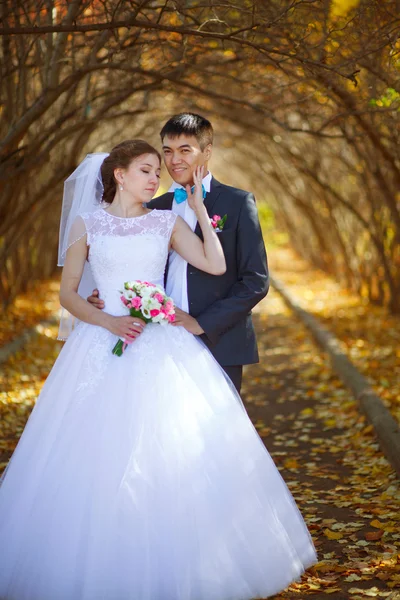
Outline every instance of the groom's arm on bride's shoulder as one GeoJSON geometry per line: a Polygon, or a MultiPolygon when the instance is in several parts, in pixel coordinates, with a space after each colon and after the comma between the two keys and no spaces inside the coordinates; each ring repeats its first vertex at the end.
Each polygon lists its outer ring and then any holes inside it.
{"type": "Polygon", "coordinates": [[[224,298],[219,299],[209,306],[206,310],[195,318],[209,339],[213,344],[217,343],[220,336],[232,327],[240,320],[246,317],[253,307],[267,295],[269,288],[269,276],[266,252],[253,193],[244,193],[237,224],[236,240],[237,280],[224,298]]]}

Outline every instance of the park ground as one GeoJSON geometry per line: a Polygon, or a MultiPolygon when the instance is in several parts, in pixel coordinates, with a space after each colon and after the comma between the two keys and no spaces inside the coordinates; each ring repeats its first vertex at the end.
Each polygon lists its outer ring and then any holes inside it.
{"type": "MultiPolygon", "coordinates": [[[[400,485],[377,443],[373,430],[359,410],[357,403],[332,370],[329,363],[302,324],[285,305],[274,289],[254,312],[260,350],[260,363],[246,368],[243,395],[248,412],[297,502],[311,532],[318,554],[319,562],[304,574],[302,580],[276,596],[275,600],[299,600],[327,598],[334,600],[364,600],[368,598],[400,599],[400,529],[400,485]]],[[[272,253],[272,270],[340,339],[353,361],[368,377],[396,418],[399,416],[398,389],[400,374],[396,344],[400,331],[399,321],[379,309],[368,307],[325,276],[311,272],[291,251],[280,250],[272,253]]],[[[56,326],[50,323],[39,326],[37,333],[17,352],[11,355],[2,366],[0,377],[0,464],[4,468],[22,431],[38,393],[62,345],[56,341],[56,326]]],[[[1,321],[0,344],[5,346],[25,329],[57,314],[57,279],[37,285],[29,294],[20,296],[1,321]]]]}

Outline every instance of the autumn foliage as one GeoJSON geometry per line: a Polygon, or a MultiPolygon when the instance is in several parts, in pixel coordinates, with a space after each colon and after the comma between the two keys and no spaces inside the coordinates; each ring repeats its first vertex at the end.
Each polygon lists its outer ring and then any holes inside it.
{"type": "Polygon", "coordinates": [[[172,113],[184,109],[197,110],[209,116],[216,124],[219,151],[215,156],[216,174],[221,178],[250,188],[273,207],[277,225],[288,232],[293,247],[310,261],[365,298],[399,312],[400,272],[400,176],[398,119],[400,103],[398,88],[400,59],[396,0],[315,0],[301,1],[219,0],[185,2],[117,0],[3,0],[0,10],[0,301],[5,305],[32,280],[49,276],[55,268],[62,181],[87,151],[105,150],[125,137],[141,136],[157,144],[160,122],[172,113]]]}

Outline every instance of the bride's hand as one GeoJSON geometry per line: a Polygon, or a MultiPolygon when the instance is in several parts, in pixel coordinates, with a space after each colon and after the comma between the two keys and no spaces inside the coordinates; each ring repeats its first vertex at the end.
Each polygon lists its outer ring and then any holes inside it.
{"type": "Polygon", "coordinates": [[[142,319],[131,316],[123,316],[119,317],[108,315],[107,317],[106,328],[112,333],[124,340],[132,341],[138,337],[143,331],[146,324],[142,319]]]}
{"type": "Polygon", "coordinates": [[[203,194],[202,183],[204,171],[204,165],[196,168],[193,177],[194,185],[194,189],[193,194],[189,185],[186,186],[187,198],[188,205],[195,211],[196,215],[200,209],[204,206],[203,201],[203,194]]]}

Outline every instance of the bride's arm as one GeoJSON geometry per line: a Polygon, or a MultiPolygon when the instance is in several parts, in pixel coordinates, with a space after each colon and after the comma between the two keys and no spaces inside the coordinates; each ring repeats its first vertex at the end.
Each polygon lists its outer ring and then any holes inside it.
{"type": "MultiPolygon", "coordinates": [[[[132,316],[116,317],[97,309],[81,297],[78,293],[78,289],[87,256],[88,249],[86,243],[86,235],[84,235],[69,248],[66,255],[62,276],[60,290],[60,302],[63,307],[80,320],[90,324],[97,325],[105,328],[114,334],[124,339],[136,337],[142,329],[142,325],[132,325],[132,316]]],[[[139,322],[136,318],[134,322],[139,322]]]]}
{"type": "Polygon", "coordinates": [[[222,275],[226,270],[226,264],[223,250],[217,235],[211,225],[209,216],[203,202],[202,191],[202,180],[203,168],[198,168],[194,176],[195,190],[193,194],[187,188],[189,205],[194,210],[203,235],[203,241],[194,233],[183,219],[179,217],[177,218],[172,232],[171,241],[171,247],[189,263],[195,267],[201,270],[214,275],[222,275]]]}

